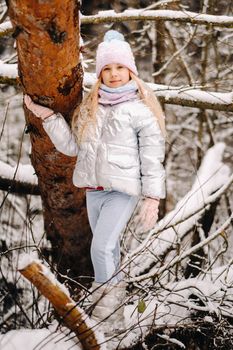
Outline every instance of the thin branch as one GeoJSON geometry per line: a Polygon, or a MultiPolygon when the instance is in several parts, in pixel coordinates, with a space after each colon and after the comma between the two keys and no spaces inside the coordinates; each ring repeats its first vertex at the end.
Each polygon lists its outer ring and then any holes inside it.
{"type": "Polygon", "coordinates": [[[113,10],[105,11],[99,11],[96,15],[84,16],[81,17],[81,24],[97,24],[122,22],[135,20],[139,21],[144,20],[149,20],[156,21],[158,20],[171,21],[183,23],[188,23],[202,25],[207,25],[211,24],[212,26],[229,28],[233,28],[233,16],[221,16],[202,14],[189,11],[160,10],[152,10],[144,11],[144,9],[134,9],[130,10],[126,10],[121,13],[117,13],[113,10]]]}
{"type": "Polygon", "coordinates": [[[231,214],[231,216],[226,220],[222,226],[207,238],[181,254],[165,265],[160,268],[155,267],[157,268],[152,269],[149,273],[136,277],[132,278],[133,279],[129,281],[131,282],[135,282],[134,281],[138,282],[150,278],[158,277],[162,275],[162,273],[166,271],[175,265],[191,255],[208,244],[215,239],[224,232],[225,229],[230,225],[233,218],[233,214],[231,214]]]}
{"type": "MultiPolygon", "coordinates": [[[[189,85],[193,85],[195,84],[195,80],[192,73],[191,69],[190,69],[182,52],[189,45],[193,39],[195,34],[196,34],[196,28],[190,36],[187,42],[181,47],[179,47],[179,44],[174,35],[174,37],[173,38],[172,31],[172,27],[171,27],[168,22],[165,27],[166,33],[167,33],[170,40],[176,51],[172,56],[161,69],[166,69],[167,66],[173,61],[176,56],[180,56],[178,62],[184,70],[185,73],[188,79],[189,85]]],[[[157,72],[152,74],[153,76],[157,75],[157,72]]]]}
{"type": "Polygon", "coordinates": [[[24,194],[28,194],[39,195],[40,191],[37,182],[37,177],[34,170],[31,165],[26,165],[19,163],[14,167],[10,166],[10,165],[0,161],[0,190],[6,191],[10,193],[24,194]]]}
{"type": "MultiPolygon", "coordinates": [[[[99,11],[96,15],[84,16],[84,14],[81,18],[81,24],[95,24],[112,23],[130,21],[134,20],[139,21],[143,20],[146,21],[150,20],[155,21],[160,20],[177,22],[182,23],[188,23],[202,25],[211,25],[217,27],[229,28],[233,28],[233,16],[222,16],[212,15],[197,13],[189,11],[161,10],[155,10],[133,9],[131,10],[126,10],[121,13],[117,13],[113,10],[105,11],[99,11]]],[[[10,21],[6,21],[0,25],[0,37],[7,35],[13,31],[10,21]]]]}
{"type": "Polygon", "coordinates": [[[159,1],[150,5],[142,10],[145,10],[143,11],[151,10],[156,8],[160,8],[167,7],[167,6],[175,4],[181,0],[162,0],[160,1],[159,1]]]}
{"type": "Polygon", "coordinates": [[[162,103],[168,104],[179,105],[184,107],[188,107],[206,109],[211,109],[213,110],[233,112],[233,98],[232,100],[233,94],[231,93],[223,93],[207,91],[202,91],[198,89],[193,89],[192,86],[189,90],[183,91],[182,90],[178,91],[173,90],[168,87],[167,86],[167,90],[162,90],[166,87],[161,85],[161,91],[158,86],[156,91],[156,84],[150,84],[152,88],[162,103]]]}
{"type": "Polygon", "coordinates": [[[0,176],[0,190],[10,192],[8,193],[13,193],[21,195],[40,195],[40,190],[38,186],[39,185],[32,184],[30,183],[17,181],[13,179],[7,179],[0,176]]]}
{"type": "Polygon", "coordinates": [[[1,131],[0,136],[0,142],[1,140],[3,135],[6,122],[7,118],[8,111],[9,107],[9,102],[7,102],[4,114],[4,117],[1,131]]]}
{"type": "MultiPolygon", "coordinates": [[[[193,216],[197,214],[201,215],[205,212],[206,208],[218,198],[229,188],[232,183],[233,179],[233,174],[229,179],[226,184],[225,184],[218,190],[213,194],[208,196],[205,200],[204,204],[190,212],[186,212],[183,217],[179,218],[177,217],[181,209],[185,206],[188,199],[188,197],[181,207],[179,207],[179,211],[176,210],[171,212],[155,226],[155,228],[150,231],[147,236],[141,244],[131,252],[125,256],[124,260],[121,266],[122,271],[123,270],[138,258],[145,254],[149,247],[151,247],[157,239],[162,239],[161,235],[165,234],[166,236],[165,230],[172,228],[177,225],[187,220],[193,216]]],[[[162,249],[161,246],[159,252],[160,256],[164,253],[165,249],[167,250],[173,243],[173,238],[169,236],[169,241],[162,249]]]]}

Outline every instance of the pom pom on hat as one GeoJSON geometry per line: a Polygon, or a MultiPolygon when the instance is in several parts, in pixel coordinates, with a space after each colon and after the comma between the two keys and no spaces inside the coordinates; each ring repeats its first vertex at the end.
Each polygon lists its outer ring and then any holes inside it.
{"type": "Polygon", "coordinates": [[[135,59],[129,44],[125,40],[123,35],[117,31],[113,30],[110,30],[105,33],[104,37],[104,41],[99,44],[97,49],[96,60],[96,74],[98,78],[104,66],[108,64],[117,63],[121,64],[125,66],[129,69],[136,75],[138,75],[137,69],[135,63],[135,59]]]}
{"type": "Polygon", "coordinates": [[[122,34],[115,30],[110,30],[106,32],[104,36],[104,40],[105,42],[109,42],[115,39],[116,40],[118,40],[125,41],[124,36],[122,34]]]}

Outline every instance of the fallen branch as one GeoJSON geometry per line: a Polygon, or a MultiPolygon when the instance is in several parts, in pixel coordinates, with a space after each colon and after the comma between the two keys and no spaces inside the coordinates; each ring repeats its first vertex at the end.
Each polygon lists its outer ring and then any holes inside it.
{"type": "Polygon", "coordinates": [[[85,350],[93,349],[97,350],[102,348],[99,344],[99,338],[98,341],[95,333],[92,328],[92,322],[82,309],[77,306],[74,301],[70,298],[69,293],[64,286],[58,282],[53,274],[43,265],[39,261],[31,260],[27,255],[20,259],[19,269],[20,273],[36,286],[36,287],[52,304],[57,312],[61,317],[66,326],[72,331],[74,332],[85,350]]]}

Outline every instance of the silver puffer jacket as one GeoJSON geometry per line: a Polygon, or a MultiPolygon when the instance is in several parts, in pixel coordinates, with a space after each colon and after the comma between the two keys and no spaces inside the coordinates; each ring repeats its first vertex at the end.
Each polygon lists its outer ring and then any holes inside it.
{"type": "Polygon", "coordinates": [[[57,150],[69,156],[78,156],[73,176],[73,182],[76,187],[94,187],[101,186],[108,190],[116,190],[132,195],[141,195],[154,198],[156,197],[165,198],[165,172],[162,163],[164,159],[165,149],[165,142],[156,119],[147,106],[141,100],[134,100],[121,103],[113,106],[107,105],[108,106],[99,105],[96,118],[97,122],[89,127],[87,135],[78,148],[75,136],[64,119],[60,114],[54,115],[45,120],[43,124],[45,130],[51,139],[57,150]]]}

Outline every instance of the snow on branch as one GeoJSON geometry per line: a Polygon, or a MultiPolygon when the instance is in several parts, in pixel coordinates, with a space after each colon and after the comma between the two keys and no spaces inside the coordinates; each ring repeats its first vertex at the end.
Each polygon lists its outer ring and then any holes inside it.
{"type": "MultiPolygon", "coordinates": [[[[166,329],[167,340],[172,343],[178,344],[178,340],[173,337],[169,338],[169,330],[172,331],[180,326],[195,325],[195,312],[202,312],[204,316],[202,320],[203,324],[214,323],[214,319],[224,316],[233,320],[232,302],[233,280],[233,268],[232,261],[227,265],[213,270],[206,276],[201,275],[195,278],[191,278],[184,280],[180,280],[164,285],[160,284],[144,286],[134,294],[138,296],[133,299],[131,303],[125,306],[126,324],[127,331],[122,336],[121,344],[130,349],[132,345],[138,342],[142,342],[146,335],[150,334],[152,326],[154,330],[166,329]],[[138,300],[143,300],[145,304],[143,312],[138,313],[138,300]],[[140,292],[144,291],[144,297],[140,292]]],[[[198,326],[201,325],[199,320],[198,326]]],[[[182,343],[180,345],[182,349],[182,343]]]]}
{"type": "Polygon", "coordinates": [[[17,69],[18,70],[17,64],[7,64],[0,60],[0,84],[16,85],[19,84],[18,75],[17,69]]]}
{"type": "Polygon", "coordinates": [[[18,75],[18,68],[17,64],[7,64],[0,60],[0,75],[2,78],[7,77],[9,79],[17,79],[18,75]]]}
{"type": "Polygon", "coordinates": [[[161,276],[164,272],[169,270],[171,267],[175,266],[175,265],[199,250],[210,243],[211,242],[218,237],[223,234],[224,230],[226,230],[231,223],[233,219],[233,213],[224,223],[224,224],[220,226],[218,230],[217,230],[199,243],[177,256],[168,263],[159,268],[155,267],[151,269],[149,273],[136,277],[133,278],[132,281],[137,282],[142,281],[146,279],[153,278],[157,277],[155,278],[161,277],[161,276]]]}
{"type": "MultiPolygon", "coordinates": [[[[152,88],[156,95],[163,103],[168,104],[172,104],[190,107],[205,109],[211,109],[216,110],[229,111],[233,112],[233,92],[224,93],[208,91],[201,90],[199,87],[191,86],[183,86],[177,87],[164,85],[160,84],[147,83],[152,88]]],[[[88,86],[92,86],[95,82],[96,78],[95,74],[86,72],[84,75],[84,84],[88,86]]]]}
{"type": "Polygon", "coordinates": [[[158,21],[156,20],[172,21],[184,23],[188,23],[202,25],[207,25],[211,24],[213,26],[231,28],[233,27],[233,16],[222,16],[212,15],[197,13],[189,11],[161,10],[153,10],[133,9],[129,9],[131,10],[126,10],[121,13],[117,13],[113,10],[105,11],[99,11],[96,15],[84,16],[81,17],[81,24],[96,24],[122,22],[126,21],[139,20],[147,20],[158,21]]]}
{"type": "MultiPolygon", "coordinates": [[[[100,11],[95,15],[86,16],[82,15],[81,18],[81,24],[96,24],[111,23],[138,20],[138,21],[145,20],[158,21],[156,20],[173,21],[183,23],[188,23],[202,25],[210,25],[218,27],[233,28],[233,16],[225,16],[211,15],[182,10],[183,11],[170,10],[166,9],[162,10],[155,10],[133,9],[129,9],[131,10],[126,10],[120,13],[116,13],[114,10],[110,10],[100,11]]],[[[13,30],[10,20],[0,24],[0,37],[9,34],[13,30]]]]}
{"type": "Polygon", "coordinates": [[[20,257],[18,268],[21,274],[37,287],[37,288],[52,304],[68,328],[75,333],[82,345],[84,350],[88,350],[92,348],[98,350],[106,348],[100,345],[104,338],[98,333],[93,330],[94,324],[93,322],[81,308],[77,306],[70,296],[68,291],[64,285],[57,281],[56,277],[38,260],[33,260],[29,255],[25,254],[20,257]]]}
{"type": "Polygon", "coordinates": [[[10,165],[0,161],[0,189],[6,191],[12,192],[20,194],[30,194],[39,195],[38,180],[34,169],[31,164],[24,165],[19,163],[14,167],[10,166],[10,165]]]}
{"type": "Polygon", "coordinates": [[[6,21],[0,24],[0,37],[8,35],[8,34],[12,33],[13,27],[12,29],[12,25],[10,21],[6,21]]]}
{"type": "MultiPolygon", "coordinates": [[[[170,283],[166,285],[166,290],[162,291],[159,299],[165,301],[166,303],[178,305],[181,309],[187,308],[186,312],[190,314],[191,310],[207,312],[211,315],[215,316],[219,316],[223,315],[228,317],[233,318],[232,303],[233,277],[233,269],[232,260],[228,264],[214,269],[206,275],[201,274],[197,277],[170,283]],[[193,296],[197,297],[194,300],[193,296]]],[[[179,314],[184,312],[180,310],[179,314]]]]}
{"type": "Polygon", "coordinates": [[[156,96],[160,98],[161,102],[168,104],[180,105],[186,107],[198,108],[205,109],[220,110],[224,111],[233,112],[233,92],[223,93],[219,92],[205,91],[191,86],[181,87],[175,87],[156,84],[148,84],[155,92],[156,96]]]}

